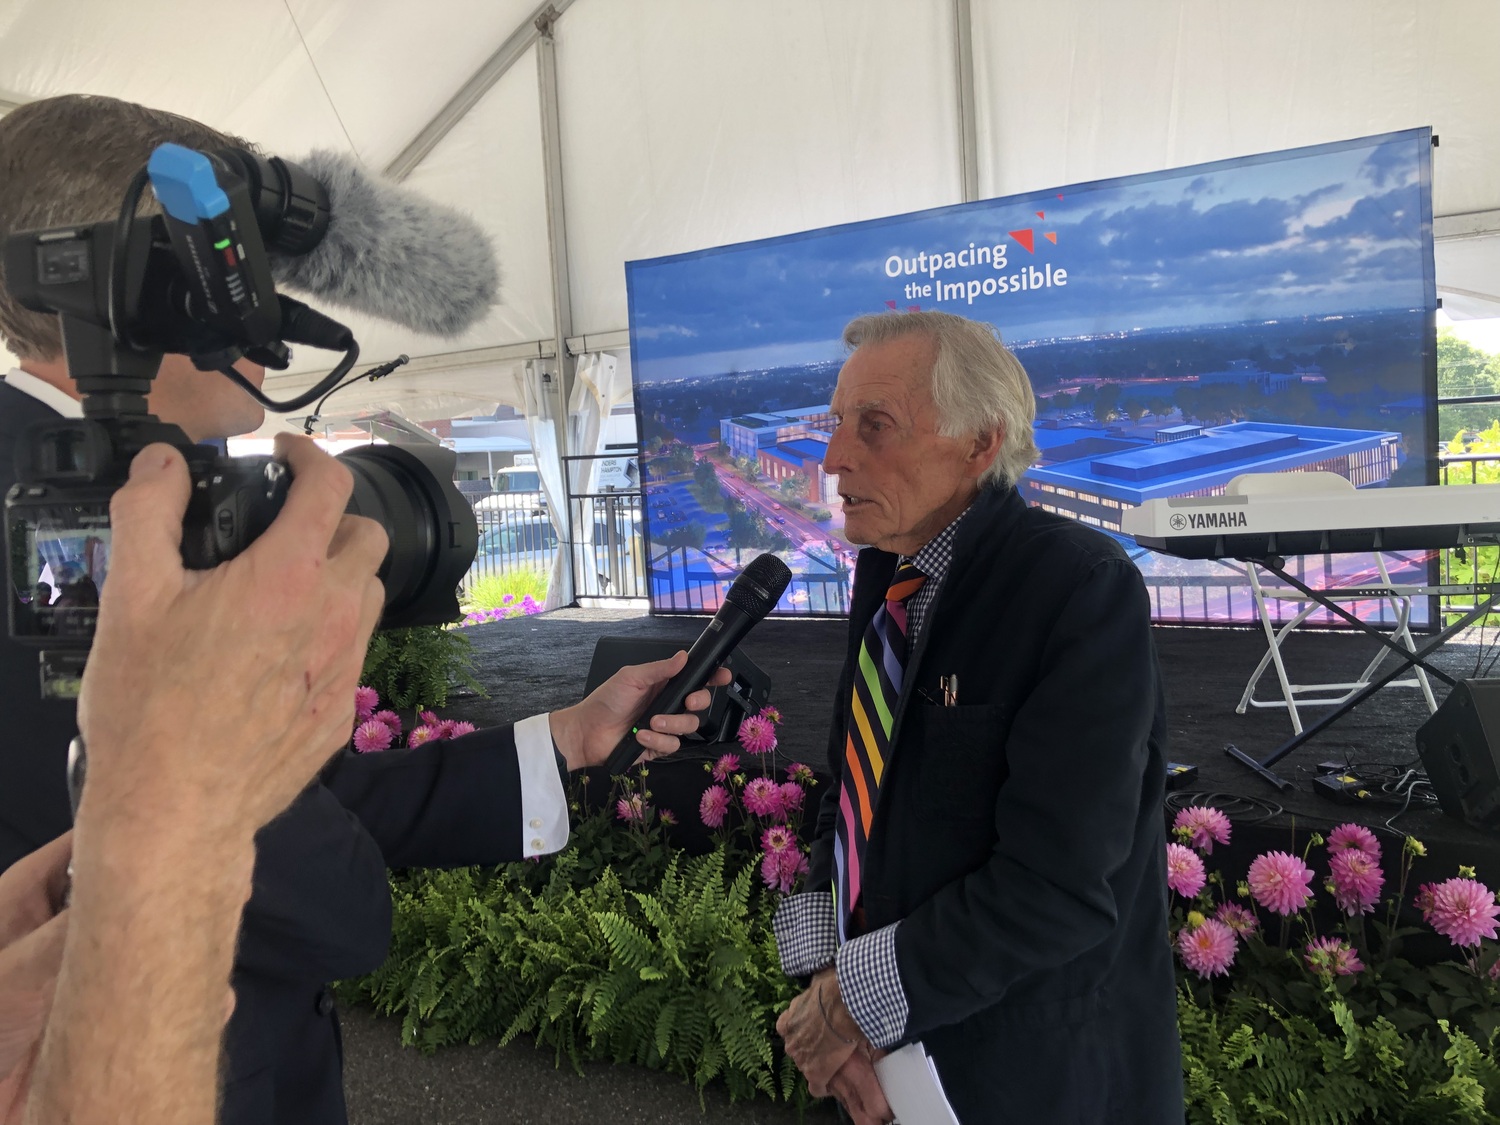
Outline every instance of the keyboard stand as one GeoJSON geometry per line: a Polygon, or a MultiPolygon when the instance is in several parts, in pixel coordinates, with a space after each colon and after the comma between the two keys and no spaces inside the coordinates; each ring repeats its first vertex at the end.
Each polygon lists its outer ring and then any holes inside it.
{"type": "MultiPolygon", "coordinates": [[[[1249,678],[1235,711],[1243,715],[1248,709],[1283,708],[1289,713],[1294,735],[1303,732],[1301,708],[1337,706],[1366,685],[1386,657],[1385,647],[1380,648],[1353,682],[1302,684],[1292,684],[1282,653],[1282,643],[1324,604],[1309,598],[1298,589],[1263,585],[1259,577],[1260,566],[1251,562],[1246,568],[1260,622],[1267,639],[1267,650],[1249,678]],[[1282,693],[1282,699],[1256,699],[1255,692],[1267,671],[1273,671],[1282,693]],[[1271,618],[1270,602],[1296,602],[1303,606],[1289,619],[1277,625],[1271,618]]],[[[1396,621],[1388,636],[1409,651],[1416,650],[1409,623],[1413,598],[1427,591],[1421,586],[1406,585],[1397,587],[1389,575],[1383,554],[1374,553],[1379,579],[1377,594],[1382,605],[1394,609],[1396,621]]],[[[1386,687],[1411,687],[1421,689],[1430,713],[1438,709],[1424,669],[1417,667],[1413,677],[1391,680],[1386,687]]],[[[1324,597],[1336,601],[1368,601],[1374,584],[1355,587],[1334,587],[1322,591],[1324,597]]]]}
{"type": "MultiPolygon", "coordinates": [[[[1249,565],[1261,567],[1367,635],[1372,636],[1396,655],[1395,665],[1352,694],[1321,719],[1294,736],[1262,759],[1257,759],[1231,745],[1225,746],[1225,753],[1253,770],[1277,788],[1284,790],[1292,788],[1292,783],[1276,774],[1271,767],[1413,666],[1453,687],[1457,683],[1452,676],[1428,663],[1427,659],[1461,631],[1491,611],[1500,601],[1500,583],[1482,583],[1460,586],[1425,586],[1408,588],[1412,594],[1474,594],[1475,604],[1459,620],[1443,629],[1426,644],[1412,652],[1386,634],[1350,613],[1323,592],[1311,588],[1284,570],[1284,559],[1273,557],[1239,560],[1249,565]],[[1479,597],[1481,590],[1486,594],[1482,602],[1479,597]]],[[[1368,597],[1391,597],[1392,587],[1370,587],[1368,597]]],[[[1343,598],[1364,594],[1362,590],[1342,588],[1332,592],[1343,598]]]]}

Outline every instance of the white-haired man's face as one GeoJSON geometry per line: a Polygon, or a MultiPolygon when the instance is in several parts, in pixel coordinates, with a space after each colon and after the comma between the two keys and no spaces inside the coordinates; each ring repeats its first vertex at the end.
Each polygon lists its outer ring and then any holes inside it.
{"type": "Polygon", "coordinates": [[[914,554],[963,512],[978,491],[978,479],[998,454],[1002,435],[997,432],[951,437],[941,435],[930,383],[937,345],[927,336],[911,335],[858,347],[840,372],[831,407],[837,421],[824,462],[825,472],[839,476],[838,490],[843,501],[845,537],[851,542],[905,555],[914,554]]]}

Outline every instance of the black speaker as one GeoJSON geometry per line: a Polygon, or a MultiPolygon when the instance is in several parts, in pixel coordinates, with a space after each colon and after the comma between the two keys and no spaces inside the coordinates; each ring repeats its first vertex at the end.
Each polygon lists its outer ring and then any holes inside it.
{"type": "Polygon", "coordinates": [[[1500,679],[1461,679],[1433,716],[1417,731],[1416,746],[1443,812],[1479,827],[1493,829],[1500,827],[1500,760],[1496,760],[1500,744],[1500,679]]]}
{"type": "MultiPolygon", "coordinates": [[[[741,650],[735,649],[725,663],[734,678],[729,685],[713,689],[713,700],[708,711],[701,716],[699,732],[689,738],[696,741],[714,743],[735,741],[742,718],[760,710],[769,701],[772,679],[741,650]]],[[[585,686],[586,695],[622,667],[668,658],[692,643],[624,636],[604,636],[597,641],[585,686]]]]}

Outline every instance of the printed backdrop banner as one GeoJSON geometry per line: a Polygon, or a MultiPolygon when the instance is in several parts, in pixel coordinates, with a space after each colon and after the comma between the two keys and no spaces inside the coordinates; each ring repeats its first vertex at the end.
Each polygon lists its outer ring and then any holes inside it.
{"type": "MultiPolygon", "coordinates": [[[[989,322],[1022,362],[1037,394],[1039,462],[1018,484],[1026,499],[1118,536],[1146,577],[1158,619],[1194,622],[1252,622],[1254,610],[1242,564],[1186,562],[1141,549],[1119,533],[1121,511],[1155,497],[1220,494],[1233,476],[1248,472],[1332,470],[1361,487],[1436,483],[1436,383],[1429,129],[1414,130],[926,211],[628,264],[632,367],[643,454],[651,597],[654,612],[711,612],[741,565],[762,551],[777,551],[795,573],[778,613],[843,614],[855,545],[845,541],[836,480],[821,469],[834,420],[828,406],[843,358],[842,327],[855,316],[879,310],[937,309],[989,322]]],[[[1370,558],[1334,556],[1292,560],[1293,568],[1316,585],[1367,584],[1370,558]]],[[[1426,576],[1428,559],[1414,553],[1388,559],[1392,574],[1410,582],[1426,576]]],[[[1374,602],[1359,609],[1368,618],[1385,612],[1374,602]]]]}

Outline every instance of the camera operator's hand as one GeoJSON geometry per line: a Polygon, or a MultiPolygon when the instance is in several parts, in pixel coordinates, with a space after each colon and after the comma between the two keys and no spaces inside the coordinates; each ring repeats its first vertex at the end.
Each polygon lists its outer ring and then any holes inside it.
{"type": "Polygon", "coordinates": [[[90,812],[155,825],[186,818],[209,821],[217,833],[249,835],[283,809],[347,737],[365,648],[383,605],[383,589],[374,575],[386,551],[386,535],[375,522],[343,514],[353,486],[349,471],[303,438],[282,437],[277,448],[294,473],[284,508],[264,534],[237,557],[210,571],[185,570],[178,552],[191,483],[182,456],[167,445],[150,446],[134,460],[129,481],[112,500],[113,549],[92,652],[85,671],[78,718],[90,758],[80,823],[90,812]]]}
{"type": "Polygon", "coordinates": [[[285,505],[266,532],[237,557],[210,571],[188,572],[180,561],[182,522],[192,485],[182,455],[166,445],[151,445],[134,459],[129,480],[112,498],[112,556],[77,713],[90,761],[74,834],[74,879],[66,942],[51,1013],[37,1061],[27,1111],[35,1121],[108,1121],[191,1125],[215,1119],[217,1069],[235,941],[251,886],[255,831],[285,807],[348,736],[362,656],[385,599],[375,575],[387,546],[377,524],[343,514],[353,486],[349,472],[304,438],[285,438],[277,446],[295,475],[285,505]]]}
{"type": "Polygon", "coordinates": [[[67,833],[17,862],[0,876],[0,1125],[10,1125],[21,1120],[41,1039],[52,1004],[66,934],[67,916],[63,909],[67,882],[66,870],[71,851],[71,833],[67,833]]]}
{"type": "MultiPolygon", "coordinates": [[[[653,698],[686,665],[687,653],[682,650],[669,659],[622,668],[577,705],[550,714],[552,736],[570,771],[604,763],[653,698]]],[[[701,689],[690,694],[686,700],[687,714],[654,716],[649,727],[636,734],[645,758],[650,759],[679,750],[680,736],[696,732],[700,721],[694,712],[706,710],[711,702],[711,692],[701,689]]],[[[731,681],[730,671],[720,667],[708,681],[709,686],[723,686],[731,681]]]]}

